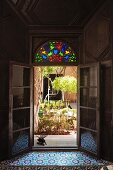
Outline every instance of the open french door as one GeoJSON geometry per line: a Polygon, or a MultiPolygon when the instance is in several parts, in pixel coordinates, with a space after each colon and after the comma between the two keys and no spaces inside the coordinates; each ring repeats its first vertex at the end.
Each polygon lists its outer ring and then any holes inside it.
{"type": "Polygon", "coordinates": [[[32,112],[33,108],[32,99],[32,69],[27,65],[11,62],[10,64],[9,77],[9,119],[9,154],[10,156],[14,156],[23,152],[24,151],[30,150],[30,149],[32,145],[32,137],[33,123],[32,112]]]}
{"type": "Polygon", "coordinates": [[[99,157],[100,139],[100,114],[99,107],[100,109],[99,102],[100,104],[99,97],[99,85],[100,87],[99,78],[99,63],[97,63],[95,64],[85,65],[79,66],[79,75],[78,73],[79,78],[78,89],[79,87],[78,107],[78,122],[79,126],[78,131],[78,140],[79,148],[82,150],[95,155],[98,157],[99,157]]]}

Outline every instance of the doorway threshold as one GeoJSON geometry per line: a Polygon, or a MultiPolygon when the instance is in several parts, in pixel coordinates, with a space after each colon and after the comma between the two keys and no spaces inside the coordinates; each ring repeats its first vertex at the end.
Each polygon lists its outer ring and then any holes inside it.
{"type": "Polygon", "coordinates": [[[34,150],[39,151],[78,151],[78,146],[74,147],[37,147],[33,146],[32,148],[33,152],[34,150]]]}

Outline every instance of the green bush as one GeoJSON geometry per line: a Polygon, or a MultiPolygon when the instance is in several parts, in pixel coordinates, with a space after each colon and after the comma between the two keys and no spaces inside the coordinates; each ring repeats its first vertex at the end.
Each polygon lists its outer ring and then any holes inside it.
{"type": "Polygon", "coordinates": [[[62,90],[60,91],[65,92],[76,93],[77,91],[77,79],[72,76],[65,76],[63,77],[57,77],[53,80],[52,85],[53,89],[58,91],[62,90]]]}

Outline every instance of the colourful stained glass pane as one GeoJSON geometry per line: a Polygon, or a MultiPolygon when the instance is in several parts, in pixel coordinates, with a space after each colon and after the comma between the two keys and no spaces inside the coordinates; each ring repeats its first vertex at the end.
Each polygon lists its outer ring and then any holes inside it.
{"type": "Polygon", "coordinates": [[[47,42],[44,44],[39,48],[38,49],[35,54],[34,57],[34,61],[32,62],[38,63],[47,62],[56,63],[63,62],[67,62],[76,63],[76,55],[74,51],[72,49],[68,44],[67,42],[55,41],[50,41],[48,42],[47,42]]]}

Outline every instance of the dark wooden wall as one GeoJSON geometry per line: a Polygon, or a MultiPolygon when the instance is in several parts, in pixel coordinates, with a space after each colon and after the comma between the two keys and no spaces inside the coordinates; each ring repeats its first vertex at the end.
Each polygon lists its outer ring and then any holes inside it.
{"type": "MultiPolygon", "coordinates": [[[[80,32],[76,34],[77,33],[69,31],[69,35],[66,31],[66,28],[64,31],[60,31],[60,35],[58,32],[51,34],[50,29],[48,34],[41,30],[41,35],[39,31],[30,31],[28,35],[27,29],[19,19],[12,11],[9,7],[4,0],[1,0],[0,3],[0,159],[6,158],[8,154],[8,123],[9,105],[8,101],[9,91],[9,61],[11,60],[19,62],[27,63],[31,62],[32,57],[37,47],[46,41],[50,39],[61,39],[69,42],[76,51],[77,48],[77,53],[80,54],[79,63],[84,64],[91,63],[99,61],[106,61],[112,59],[113,55],[113,48],[112,44],[113,38],[113,25],[111,21],[113,21],[113,9],[111,10],[112,5],[108,3],[97,12],[90,20],[84,29],[84,34],[78,36],[80,32]]],[[[112,96],[113,98],[113,91],[112,96]]]]}
{"type": "Polygon", "coordinates": [[[100,119],[101,117],[100,127],[101,131],[100,129],[101,144],[100,146],[101,148],[101,157],[106,160],[110,160],[113,161],[112,144],[113,137],[112,132],[113,134],[112,121],[112,89],[112,63],[110,62],[106,62],[101,65],[101,72],[100,77],[101,87],[100,92],[101,90],[101,97],[100,104],[101,102],[100,109],[101,107],[101,112],[100,119]]]}
{"type": "Polygon", "coordinates": [[[113,42],[112,44],[113,38],[113,22],[111,22],[113,19],[113,3],[109,1],[107,1],[107,3],[102,6],[95,14],[87,24],[84,29],[84,34],[82,37],[83,41],[81,50],[81,54],[82,60],[81,59],[82,64],[89,64],[93,63],[100,62],[100,70],[101,74],[100,76],[101,80],[100,89],[100,95],[101,99],[100,106],[100,115],[101,113],[100,120],[101,125],[100,136],[101,136],[100,140],[101,152],[100,156],[104,159],[110,160],[113,161],[113,148],[112,144],[113,138],[113,109],[112,104],[113,106],[113,91],[111,87],[113,87],[113,83],[112,80],[113,76],[112,71],[113,48],[113,42]],[[105,124],[106,120],[108,122],[105,124]],[[110,63],[112,64],[110,66],[109,62],[110,63]],[[103,70],[104,67],[104,72],[103,70]],[[109,68],[109,73],[108,71],[109,68]]]}
{"type": "Polygon", "coordinates": [[[0,159],[4,159],[7,156],[8,152],[8,124],[9,104],[9,61],[14,60],[12,61],[24,62],[28,62],[28,58],[26,58],[27,54],[27,42],[26,44],[27,38],[27,32],[25,27],[10,9],[7,5],[4,0],[3,1],[1,0],[0,3],[0,159]]]}
{"type": "Polygon", "coordinates": [[[26,51],[27,33],[26,28],[18,18],[12,11],[7,4],[6,4],[4,0],[2,4],[2,8],[0,24],[1,32],[0,30],[1,48],[2,52],[0,53],[5,53],[1,58],[1,59],[6,60],[15,60],[15,59],[20,62],[26,62],[26,51]]]}
{"type": "Polygon", "coordinates": [[[111,57],[110,50],[111,52],[111,29],[110,31],[111,23],[111,10],[110,3],[106,3],[106,5],[102,5],[104,6],[98,11],[97,12],[87,24],[84,29],[83,46],[83,63],[93,63],[98,61],[109,60],[111,57]]]}

